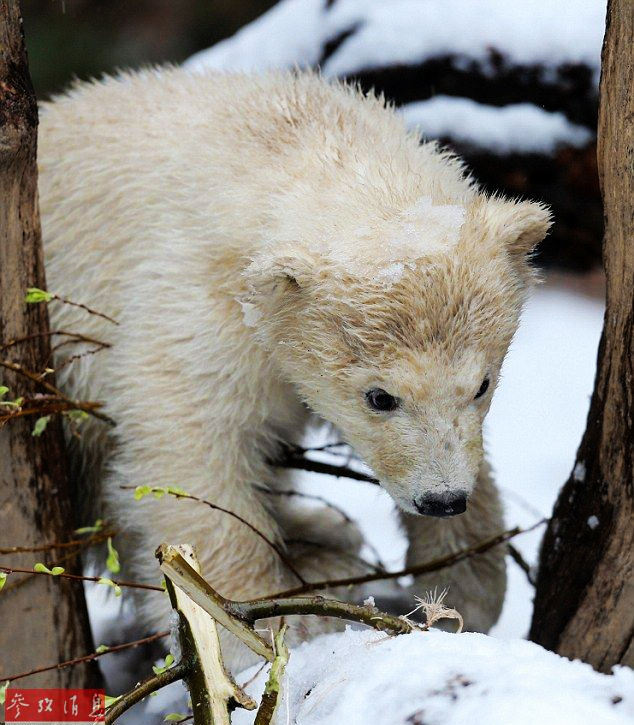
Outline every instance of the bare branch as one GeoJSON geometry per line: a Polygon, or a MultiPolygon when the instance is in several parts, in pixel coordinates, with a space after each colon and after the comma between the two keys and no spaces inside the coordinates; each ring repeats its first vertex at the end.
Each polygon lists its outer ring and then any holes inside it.
{"type": "Polygon", "coordinates": [[[452,566],[464,560],[483,553],[519,535],[529,532],[548,521],[543,519],[524,529],[517,527],[503,532],[469,547],[444,556],[430,562],[415,565],[393,572],[383,572],[338,579],[313,582],[270,595],[267,599],[275,597],[289,597],[318,590],[352,586],[372,582],[399,578],[403,576],[412,575],[416,576],[428,573],[452,566]]]}
{"type": "MultiPolygon", "coordinates": [[[[107,579],[113,584],[119,587],[131,588],[147,590],[160,592],[164,592],[163,587],[141,583],[107,579]]],[[[46,572],[36,571],[31,569],[5,566],[0,564],[0,571],[7,573],[21,573],[31,575],[39,575],[52,576],[46,572]]],[[[105,578],[101,577],[77,575],[64,573],[54,575],[58,577],[80,581],[85,581],[97,583],[103,583],[105,578]]]]}
{"type": "Polygon", "coordinates": [[[60,390],[50,383],[43,379],[42,375],[37,374],[25,369],[22,365],[8,360],[0,360],[0,366],[5,368],[30,380],[41,386],[46,390],[72,406],[72,408],[83,410],[87,413],[105,422],[114,427],[116,423],[113,419],[104,414],[97,412],[92,405],[87,406],[81,401],[71,399],[60,390]]]}
{"type": "Polygon", "coordinates": [[[59,301],[64,304],[80,308],[87,312],[88,314],[100,317],[107,320],[113,324],[118,326],[119,322],[105,314],[95,310],[91,308],[84,304],[75,302],[62,297],[56,294],[51,294],[51,300],[55,300],[59,301]]]}
{"type": "Polygon", "coordinates": [[[87,547],[113,537],[117,534],[117,530],[110,530],[97,533],[90,537],[82,539],[78,539],[66,542],[55,542],[32,547],[17,546],[0,548],[0,555],[22,553],[41,552],[74,547],[81,548],[87,547]]]}
{"type": "Polygon", "coordinates": [[[0,676],[0,682],[13,681],[46,671],[61,669],[74,666],[84,662],[88,662],[108,654],[120,652],[146,644],[168,636],[170,631],[162,631],[143,638],[118,645],[109,646],[106,650],[92,653],[87,655],[51,665],[37,668],[30,671],[8,676],[4,675],[0,676]]]}
{"type": "MultiPolygon", "coordinates": [[[[154,487],[149,489],[152,492],[157,492],[166,493],[177,499],[185,499],[197,502],[205,505],[212,509],[226,514],[234,518],[246,526],[266,543],[278,556],[285,565],[303,585],[305,581],[299,572],[281,548],[271,540],[252,524],[242,517],[234,512],[224,508],[210,501],[185,492],[178,489],[172,489],[166,488],[154,487]]],[[[136,490],[137,487],[123,485],[119,487],[124,490],[136,490]]]]}
{"type": "Polygon", "coordinates": [[[105,717],[105,724],[110,725],[126,711],[152,693],[174,682],[184,679],[187,675],[192,664],[188,661],[182,661],[165,671],[146,679],[130,691],[122,696],[107,709],[105,717]]]}

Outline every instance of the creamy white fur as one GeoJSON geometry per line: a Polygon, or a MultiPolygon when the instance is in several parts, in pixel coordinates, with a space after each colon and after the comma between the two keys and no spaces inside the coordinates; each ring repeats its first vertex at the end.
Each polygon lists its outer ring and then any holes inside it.
{"type": "MultiPolygon", "coordinates": [[[[482,459],[481,425],[531,277],[525,256],[547,231],[549,214],[539,205],[485,197],[464,173],[459,160],[407,133],[400,118],[380,100],[311,75],[196,75],[165,67],[79,85],[43,107],[40,136],[40,193],[49,289],[94,307],[121,321],[119,327],[70,307],[51,306],[53,328],[78,330],[114,344],[111,349],[64,368],[58,378],[69,395],[106,402],[105,411],[119,422],[114,432],[91,420],[76,454],[83,485],[92,492],[100,483],[106,515],[124,531],[122,559],[132,577],[157,581],[153,550],[162,540],[195,544],[206,576],[223,595],[240,598],[266,594],[297,583],[266,544],[235,519],[187,501],[134,499],[120,485],[178,486],[236,512],[278,543],[299,539],[322,542],[323,548],[294,543],[287,550],[307,579],[340,576],[365,569],[356,558],[360,535],[327,512],[297,512],[285,498],[266,495],[260,487],[291,486],[292,480],[270,464],[281,442],[297,440],[313,412],[339,427],[399,504],[410,541],[409,562],[425,560],[491,535],[502,527],[499,500],[482,459]],[[470,491],[468,513],[446,521],[413,516],[412,498],[428,491],[470,491]],[[376,386],[400,397],[402,407],[387,416],[369,410],[363,393],[376,386]],[[490,391],[479,401],[472,400],[485,375],[491,379],[490,391]]],[[[503,551],[497,550],[416,582],[415,588],[451,583],[450,603],[460,609],[469,628],[487,630],[499,614],[505,583],[503,551]]],[[[166,615],[167,601],[159,594],[140,601],[142,622],[157,625],[166,615]]],[[[323,625],[307,619],[296,626],[297,637],[305,637],[323,625]]]]}

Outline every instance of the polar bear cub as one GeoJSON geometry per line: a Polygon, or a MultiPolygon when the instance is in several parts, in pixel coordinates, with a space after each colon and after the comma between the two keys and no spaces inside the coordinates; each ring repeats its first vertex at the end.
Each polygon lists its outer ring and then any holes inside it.
{"type": "MultiPolygon", "coordinates": [[[[99,487],[106,514],[124,532],[119,538],[123,564],[136,579],[156,581],[155,547],[163,540],[195,544],[206,576],[222,594],[236,599],[264,595],[298,584],[296,577],[267,543],[237,519],[189,501],[134,499],[123,486],[176,486],[234,512],[282,548],[303,578],[321,580],[366,570],[358,558],[360,536],[325,511],[307,512],[270,493],[294,485],[274,464],[282,445],[298,441],[312,417],[328,421],[370,466],[398,506],[409,541],[408,564],[422,562],[487,538],[502,528],[500,501],[483,456],[482,425],[533,274],[526,258],[549,229],[549,213],[541,204],[511,201],[482,193],[457,158],[406,130],[400,117],[380,99],[311,74],[193,75],[181,69],[161,68],[80,84],[42,107],[40,135],[40,196],[49,289],[115,317],[117,325],[67,306],[52,308],[53,329],[74,329],[111,344],[107,351],[83,357],[59,371],[60,384],[74,398],[103,401],[117,428],[90,422],[74,454],[82,487],[99,487]]],[[[450,603],[462,612],[468,629],[487,631],[499,615],[505,587],[504,551],[501,547],[415,582],[414,589],[451,585],[450,603]]],[[[167,602],[152,594],[140,603],[139,617],[146,627],[165,618],[167,602]]]]}

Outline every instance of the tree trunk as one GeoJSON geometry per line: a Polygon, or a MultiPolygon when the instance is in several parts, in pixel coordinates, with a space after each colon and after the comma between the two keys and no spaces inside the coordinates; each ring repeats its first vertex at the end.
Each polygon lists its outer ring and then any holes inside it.
{"type": "Polygon", "coordinates": [[[600,97],[598,160],[606,224],[603,254],[607,280],[607,306],[598,361],[598,370],[586,429],[571,476],[561,492],[543,542],[530,639],[569,657],[581,658],[603,672],[618,663],[634,666],[634,213],[634,11],[632,0],[609,0],[603,55],[600,97]]]}
{"type": "MultiPolygon", "coordinates": [[[[37,195],[36,145],[37,141],[37,106],[29,74],[18,0],[0,0],[0,349],[8,340],[48,332],[47,305],[26,305],[24,300],[27,287],[45,287],[37,195]]],[[[53,419],[41,438],[32,437],[33,417],[13,419],[0,430],[0,546],[33,546],[72,539],[73,522],[62,430],[58,419],[53,419]]],[[[91,652],[92,644],[82,586],[72,581],[39,575],[25,579],[20,575],[10,575],[0,596],[0,682],[8,676],[91,652]]],[[[95,664],[45,673],[19,681],[23,686],[82,687],[95,685],[95,664]]],[[[45,334],[30,341],[7,349],[0,356],[14,361],[33,371],[43,372],[49,358],[50,343],[45,334]]],[[[35,561],[61,561],[64,551],[2,556],[2,564],[32,567],[35,561]]],[[[10,398],[37,392],[33,385],[0,367],[0,382],[10,388],[10,398]]],[[[79,573],[80,565],[76,560],[63,564],[68,571],[79,573]]]]}

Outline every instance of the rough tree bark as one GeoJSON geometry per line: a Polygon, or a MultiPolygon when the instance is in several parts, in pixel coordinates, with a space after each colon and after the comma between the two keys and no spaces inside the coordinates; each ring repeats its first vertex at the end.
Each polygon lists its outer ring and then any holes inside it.
{"type": "MultiPolygon", "coordinates": [[[[37,194],[36,148],[38,115],[36,102],[28,70],[18,0],[0,0],[0,347],[9,340],[48,331],[48,319],[46,305],[24,305],[25,291],[29,286],[45,288],[37,194]]],[[[21,418],[10,422],[0,429],[0,546],[32,546],[71,539],[73,524],[63,439],[59,420],[52,420],[41,438],[32,437],[33,418],[21,418]]],[[[93,649],[82,587],[73,582],[38,575],[20,583],[18,575],[11,575],[0,595],[0,680],[8,675],[87,653],[93,649]]],[[[95,664],[46,673],[20,681],[20,686],[78,687],[95,685],[97,672],[95,664]]],[[[27,343],[8,348],[2,355],[34,371],[43,371],[50,354],[49,338],[43,335],[27,343]]],[[[10,388],[10,398],[37,392],[33,385],[5,370],[0,370],[0,381],[10,388]]],[[[37,560],[60,561],[65,553],[60,550],[44,554],[26,554],[11,556],[11,564],[30,567],[37,560]]],[[[79,562],[64,563],[66,570],[78,572],[79,562]]]]}
{"type": "Polygon", "coordinates": [[[586,430],[577,455],[576,464],[558,499],[542,547],[533,621],[530,636],[533,640],[568,657],[578,657],[607,672],[616,663],[634,665],[634,243],[634,41],[634,4],[629,0],[609,0],[602,63],[598,158],[606,226],[603,255],[607,279],[607,306],[598,359],[598,370],[586,430]]]}

